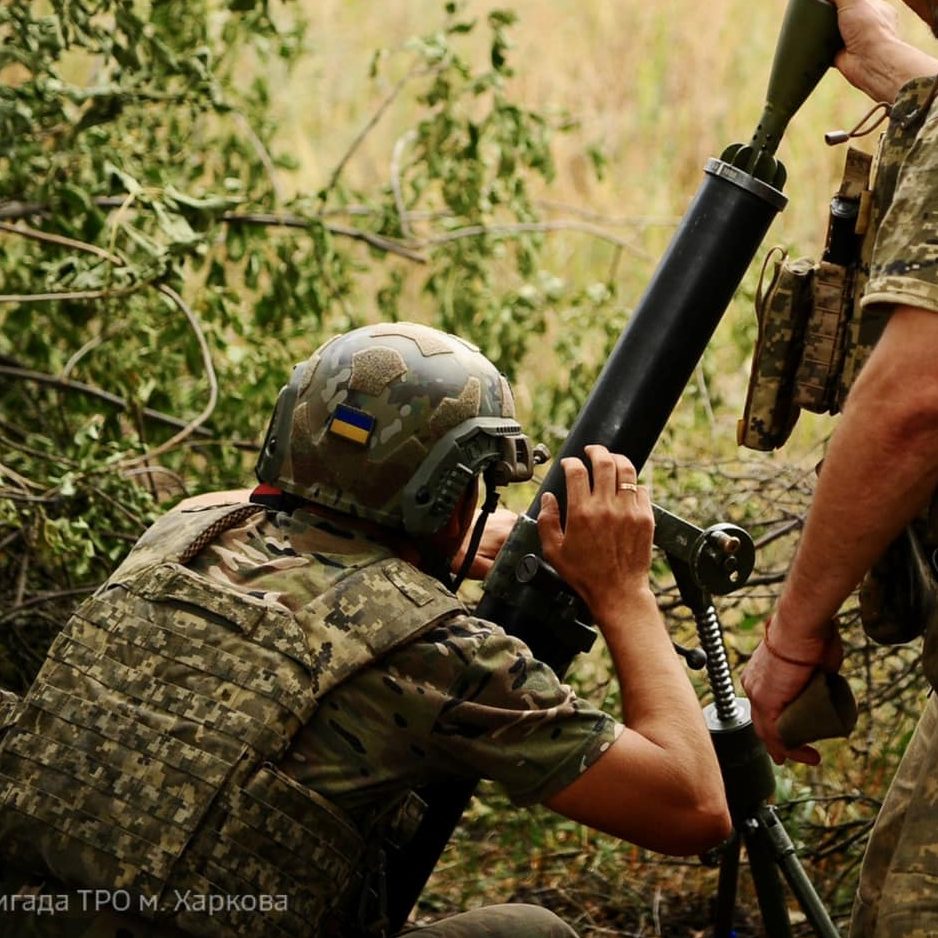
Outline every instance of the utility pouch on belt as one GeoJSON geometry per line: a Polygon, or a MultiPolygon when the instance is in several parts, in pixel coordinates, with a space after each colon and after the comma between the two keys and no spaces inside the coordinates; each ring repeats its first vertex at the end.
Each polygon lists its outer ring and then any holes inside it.
{"type": "Polygon", "coordinates": [[[797,406],[815,413],[835,413],[838,409],[836,395],[838,379],[843,363],[844,337],[852,307],[852,269],[844,265],[823,260],[815,267],[811,295],[811,310],[805,327],[801,355],[794,381],[793,400],[797,406]]]}
{"type": "Polygon", "coordinates": [[[925,632],[923,650],[923,669],[932,687],[938,688],[938,584],[936,580],[936,550],[938,546],[938,495],[934,495],[926,510],[902,531],[865,576],[860,589],[860,608],[862,625],[868,637],[880,644],[899,644],[909,642],[925,632]]]}
{"type": "Polygon", "coordinates": [[[860,345],[858,328],[851,329],[858,289],[866,282],[860,257],[869,217],[869,179],[872,157],[852,148],[848,151],[843,181],[831,202],[824,258],[816,265],[805,259],[777,262],[767,289],[757,291],[756,310],[759,330],[754,354],[744,414],[737,425],[737,443],[763,452],[781,447],[788,438],[802,408],[817,413],[837,413],[846,394],[842,378],[846,371],[853,377],[859,366],[847,360],[860,345]]]}

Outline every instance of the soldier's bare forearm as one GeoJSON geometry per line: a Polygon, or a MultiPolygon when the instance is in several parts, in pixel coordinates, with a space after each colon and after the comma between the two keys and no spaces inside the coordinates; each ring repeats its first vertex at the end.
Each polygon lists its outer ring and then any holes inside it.
{"type": "Polygon", "coordinates": [[[902,306],[893,315],[882,338],[848,398],[843,417],[832,440],[799,548],[778,606],[778,631],[773,631],[773,639],[792,645],[816,640],[827,631],[829,621],[869,567],[927,499],[938,480],[938,383],[931,350],[938,346],[938,313],[902,306]]]}
{"type": "Polygon", "coordinates": [[[692,771],[711,768],[712,753],[699,702],[687,676],[683,662],[675,653],[651,589],[622,594],[618,600],[598,612],[597,619],[615,666],[621,689],[623,717],[627,726],[665,750],[678,751],[693,764],[692,771]]]}

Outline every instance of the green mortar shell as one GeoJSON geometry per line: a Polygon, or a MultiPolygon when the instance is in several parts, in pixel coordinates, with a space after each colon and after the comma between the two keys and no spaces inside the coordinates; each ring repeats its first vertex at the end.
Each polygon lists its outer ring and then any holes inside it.
{"type": "Polygon", "coordinates": [[[750,145],[755,149],[774,155],[788,123],[810,94],[833,61],[843,42],[838,29],[836,7],[828,0],[789,0],[775,53],[764,110],[750,145]]]}

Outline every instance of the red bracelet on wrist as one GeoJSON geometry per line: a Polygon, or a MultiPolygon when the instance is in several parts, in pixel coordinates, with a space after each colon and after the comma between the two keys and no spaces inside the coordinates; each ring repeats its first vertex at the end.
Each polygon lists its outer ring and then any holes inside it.
{"type": "Polygon", "coordinates": [[[777,659],[786,663],[797,666],[815,668],[820,663],[817,661],[807,661],[791,657],[782,653],[772,646],[769,637],[769,628],[772,621],[770,617],[765,623],[763,642],[768,652],[777,659]]]}

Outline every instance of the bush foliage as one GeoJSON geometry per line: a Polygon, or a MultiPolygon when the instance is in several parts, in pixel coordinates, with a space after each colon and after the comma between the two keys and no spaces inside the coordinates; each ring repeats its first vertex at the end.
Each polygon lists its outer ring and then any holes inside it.
{"type": "MultiPolygon", "coordinates": [[[[155,2],[146,9],[131,0],[51,3],[51,8],[17,2],[0,10],[0,357],[0,533],[6,680],[22,686],[74,598],[99,583],[169,496],[246,482],[255,446],[288,368],[329,335],[376,318],[421,318],[472,339],[513,378],[562,294],[570,315],[587,316],[610,305],[615,289],[600,283],[575,295],[539,264],[542,234],[530,192],[531,180],[551,178],[550,120],[515,103],[506,90],[511,12],[495,10],[478,23],[457,2],[444,5],[439,28],[393,54],[406,59],[403,74],[317,191],[283,196],[295,162],[272,143],[271,84],[308,52],[303,21],[295,12],[275,23],[265,3],[155,2]],[[402,131],[392,155],[390,177],[365,190],[345,183],[346,170],[369,131],[399,94],[412,97],[419,120],[402,131]],[[461,48],[471,33],[486,32],[489,61],[475,68],[461,48]]],[[[575,412],[558,382],[541,390],[552,404],[541,412],[541,424],[559,434],[575,412]]],[[[572,401],[581,398],[590,378],[579,366],[572,401]]],[[[391,53],[378,53],[371,69],[377,75],[391,53]]]]}

